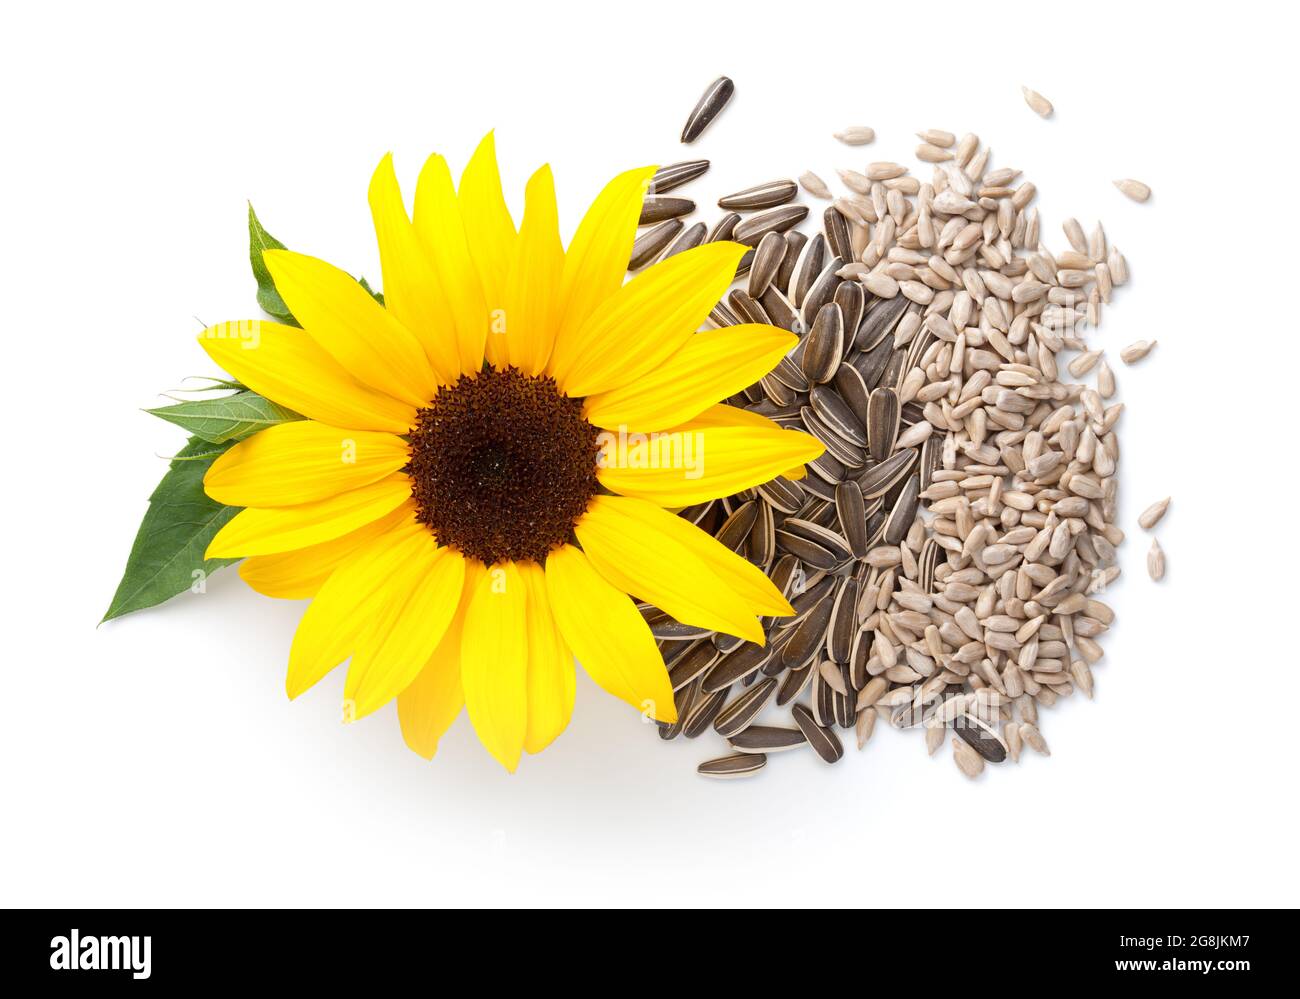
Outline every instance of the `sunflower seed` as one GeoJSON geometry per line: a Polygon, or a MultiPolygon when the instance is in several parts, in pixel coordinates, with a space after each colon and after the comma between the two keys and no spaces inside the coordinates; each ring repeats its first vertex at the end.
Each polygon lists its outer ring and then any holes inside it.
{"type": "Polygon", "coordinates": [[[1166,560],[1164,552],[1157,540],[1153,539],[1152,544],[1147,556],[1147,567],[1151,580],[1158,581],[1163,580],[1166,570],[1166,560]]]}
{"type": "Polygon", "coordinates": [[[984,766],[983,758],[965,742],[954,736],[952,740],[953,754],[954,761],[963,774],[971,779],[975,779],[982,773],[984,766]]]}
{"type": "Polygon", "coordinates": [[[875,135],[873,128],[862,126],[851,126],[833,134],[835,138],[846,145],[855,146],[868,144],[874,141],[875,135]]]}
{"type": "Polygon", "coordinates": [[[664,194],[701,176],[709,169],[710,164],[709,160],[684,161],[661,167],[652,177],[648,193],[659,195],[664,194]]]}
{"type": "Polygon", "coordinates": [[[706,227],[703,222],[694,224],[687,228],[678,236],[664,253],[660,259],[665,260],[683,251],[697,247],[705,241],[706,227]]]}
{"type": "Polygon", "coordinates": [[[679,690],[696,680],[718,660],[719,652],[710,642],[702,641],[685,652],[674,664],[669,673],[671,683],[674,690],[679,690]]]}
{"type": "Polygon", "coordinates": [[[682,734],[689,739],[696,738],[711,726],[718,713],[726,702],[729,690],[726,688],[712,693],[706,693],[702,690],[698,693],[682,727],[682,734]]]}
{"type": "Polygon", "coordinates": [[[732,747],[740,751],[750,753],[767,753],[783,751],[797,748],[807,741],[801,730],[774,726],[752,725],[728,739],[732,747]]]}
{"type": "MultiPolygon", "coordinates": [[[[989,168],[991,154],[975,135],[920,131],[920,159],[934,164],[930,183],[884,160],[840,173],[851,194],[833,200],[807,237],[796,226],[807,209],[791,203],[767,208],[766,197],[794,197],[798,186],[825,200],[832,192],[814,173],[723,199],[760,215],[728,215],[714,232],[755,247],[737,270],[749,276],[710,317],[714,325],[768,321],[797,333],[799,343],[763,379],[726,399],[791,431],[806,430],[826,446],[798,481],[783,477],[682,513],[770,575],[795,612],[761,619],[770,639],[764,648],[730,636],[701,634],[643,610],[659,641],[687,721],[659,728],[664,737],[695,732],[706,710],[740,729],[733,748],[767,748],[754,718],[771,699],[796,711],[800,735],[820,752],[836,727],[854,726],[861,747],[882,715],[894,727],[921,727],[933,752],[954,726],[953,759],[967,775],[1041,741],[1037,712],[1078,689],[1090,697],[1100,642],[1115,616],[1095,595],[1118,577],[1118,448],[1114,374],[1087,335],[1129,275],[1127,262],[1097,224],[1088,235],[1074,218],[1063,226],[1069,245],[1058,253],[1043,245],[1035,186],[1012,167],[989,168]],[[1096,388],[1065,383],[1093,371],[1096,388]]],[[[1142,342],[1120,355],[1129,364],[1151,349],[1142,342]]]]}
{"type": "Polygon", "coordinates": [[[832,193],[823,180],[810,170],[799,177],[799,184],[811,195],[818,198],[828,200],[832,198],[832,193]]]}
{"type": "Polygon", "coordinates": [[[698,137],[723,108],[733,95],[735,89],[733,81],[723,75],[709,85],[688,118],[681,134],[681,143],[691,143],[698,137]]]}
{"type": "Polygon", "coordinates": [[[1156,345],[1158,341],[1139,340],[1124,348],[1120,354],[1121,360],[1126,364],[1133,364],[1147,356],[1156,345]]]}
{"type": "Polygon", "coordinates": [[[1054,109],[1052,103],[1036,91],[1022,85],[1022,92],[1027,105],[1038,115],[1045,118],[1050,116],[1054,109]]]}
{"type": "Polygon", "coordinates": [[[657,223],[687,215],[695,210],[695,203],[688,199],[676,197],[667,197],[649,196],[644,199],[638,225],[643,226],[657,223]]]}
{"type": "Polygon", "coordinates": [[[727,241],[731,239],[736,225],[741,221],[741,214],[734,212],[729,212],[718,221],[708,235],[707,242],[727,241]]]}
{"type": "Polygon", "coordinates": [[[754,260],[749,272],[747,290],[750,297],[759,298],[765,292],[775,276],[784,258],[787,247],[783,234],[771,231],[760,240],[756,249],[754,260]]]}
{"type": "Polygon", "coordinates": [[[761,770],[766,765],[766,756],[760,753],[740,753],[707,761],[698,765],[697,772],[701,775],[718,779],[729,779],[749,776],[761,770]]]}
{"type": "Polygon", "coordinates": [[[1146,184],[1134,179],[1121,179],[1114,181],[1115,186],[1127,197],[1139,203],[1147,202],[1151,195],[1151,188],[1146,184]]]}
{"type": "Polygon", "coordinates": [[[1139,525],[1146,530],[1150,530],[1162,519],[1168,508],[1171,498],[1166,497],[1148,506],[1138,518],[1139,525]]]}
{"type": "Polygon", "coordinates": [[[800,205],[787,205],[749,217],[737,224],[732,233],[732,238],[748,246],[756,246],[763,236],[770,232],[784,232],[801,222],[808,215],[808,207],[800,205]]]}
{"type": "Polygon", "coordinates": [[[725,707],[715,718],[714,729],[721,735],[728,738],[741,731],[751,723],[763,709],[777,685],[776,679],[769,677],[756,683],[725,707]]]}
{"type": "Polygon", "coordinates": [[[905,449],[896,452],[884,460],[868,467],[856,479],[863,492],[864,498],[871,499],[885,494],[911,471],[917,457],[916,449],[905,449]]]}
{"type": "Polygon", "coordinates": [[[839,366],[843,355],[843,340],[844,332],[842,311],[837,304],[831,302],[819,308],[807,338],[801,363],[802,371],[812,383],[823,383],[829,381],[839,366]]]}
{"type": "Polygon", "coordinates": [[[1007,748],[1000,737],[985,723],[970,715],[961,715],[955,721],[954,728],[958,735],[988,762],[997,763],[1003,762],[1007,755],[1007,748]]]}
{"type": "Polygon", "coordinates": [[[825,235],[818,233],[804,245],[789,278],[788,295],[795,308],[800,308],[807,293],[824,269],[827,261],[825,235]]]}
{"type": "Polygon", "coordinates": [[[804,737],[821,759],[828,764],[834,764],[843,757],[843,747],[841,741],[832,729],[819,725],[808,708],[797,702],[792,709],[792,715],[804,737]]]}
{"type": "Polygon", "coordinates": [[[823,228],[830,251],[838,258],[851,259],[853,255],[847,219],[834,205],[823,211],[823,228]]]}
{"type": "Polygon", "coordinates": [[[671,219],[658,225],[639,236],[633,243],[628,270],[637,270],[654,261],[674,239],[683,228],[683,223],[678,219],[671,219]]]}
{"type": "Polygon", "coordinates": [[[732,684],[758,671],[771,660],[774,651],[772,645],[760,646],[754,643],[745,642],[736,649],[714,662],[703,677],[702,688],[704,693],[709,694],[729,688],[732,684]]]}
{"type": "Polygon", "coordinates": [[[718,206],[722,208],[744,212],[784,205],[796,196],[798,187],[795,181],[787,179],[781,179],[752,187],[719,199],[718,206]]]}

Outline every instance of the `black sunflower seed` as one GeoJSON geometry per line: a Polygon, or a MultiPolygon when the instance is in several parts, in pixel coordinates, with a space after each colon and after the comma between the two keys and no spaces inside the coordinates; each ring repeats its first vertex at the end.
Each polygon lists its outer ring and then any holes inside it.
{"type": "Polygon", "coordinates": [[[823,216],[823,231],[825,232],[828,245],[835,256],[851,261],[854,257],[850,237],[848,221],[839,210],[832,206],[825,209],[823,216]]]}
{"type": "Polygon", "coordinates": [[[687,228],[676,238],[663,255],[661,260],[666,260],[677,254],[700,245],[704,242],[706,233],[706,226],[702,222],[694,224],[687,228]]]}
{"type": "Polygon", "coordinates": [[[740,646],[713,664],[703,679],[703,692],[709,693],[728,688],[734,683],[761,669],[771,658],[773,654],[772,644],[762,646],[749,642],[743,642],[740,646]]]}
{"type": "Polygon", "coordinates": [[[808,207],[799,205],[788,205],[754,215],[738,223],[733,231],[732,238],[746,245],[755,246],[769,232],[784,232],[801,222],[808,215],[808,207]]]}
{"type": "Polygon", "coordinates": [[[701,641],[690,649],[675,662],[668,673],[674,690],[678,690],[686,686],[703,674],[718,660],[720,654],[710,641],[701,641]]]}
{"type": "Polygon", "coordinates": [[[718,779],[738,778],[751,775],[762,769],[766,763],[766,756],[760,753],[739,753],[707,761],[697,766],[697,772],[701,775],[718,779]]]}
{"type": "Polygon", "coordinates": [[[892,388],[880,387],[871,392],[868,405],[867,433],[871,455],[877,462],[883,462],[893,451],[899,430],[900,416],[900,408],[898,395],[892,388]]]}
{"type": "Polygon", "coordinates": [[[675,238],[684,226],[680,219],[671,219],[658,225],[639,236],[633,244],[628,267],[629,270],[637,270],[651,263],[675,238]]]}
{"type": "Polygon", "coordinates": [[[896,545],[901,543],[914,523],[919,502],[919,475],[913,473],[904,482],[898,496],[894,499],[892,509],[887,519],[882,538],[885,544],[896,545]]]}
{"type": "Polygon", "coordinates": [[[708,729],[725,703],[729,692],[727,687],[712,693],[699,692],[696,697],[690,712],[682,728],[682,734],[689,739],[695,738],[708,729]]]}
{"type": "Polygon", "coordinates": [[[957,734],[987,761],[994,763],[1004,762],[1007,755],[1006,745],[984,724],[966,715],[961,715],[954,724],[957,734]]]}
{"type": "Polygon", "coordinates": [[[786,252],[775,276],[773,282],[779,289],[789,295],[790,280],[801,253],[808,240],[804,234],[797,230],[789,230],[782,234],[786,245],[786,252]]]}
{"type": "MultiPolygon", "coordinates": [[[[843,258],[835,257],[826,265],[808,290],[800,307],[801,320],[806,328],[811,328],[820,310],[827,304],[833,302],[836,290],[843,281],[836,272],[843,266],[843,258]]],[[[842,339],[841,341],[840,359],[844,355],[842,339]]]]}
{"type": "Polygon", "coordinates": [[[917,457],[915,448],[906,448],[891,455],[883,461],[867,466],[856,478],[865,498],[870,499],[883,495],[910,471],[917,457]]]}
{"type": "MultiPolygon", "coordinates": [[[[802,370],[810,382],[817,383],[829,381],[841,363],[843,339],[843,316],[839,306],[832,302],[827,302],[817,311],[805,342],[801,365],[802,370]]],[[[810,293],[805,305],[811,303],[814,292],[810,293]]]]}
{"type": "Polygon", "coordinates": [[[722,217],[709,232],[707,242],[727,241],[731,239],[735,226],[740,222],[741,217],[738,213],[730,212],[722,217]]]}
{"type": "Polygon", "coordinates": [[[765,753],[794,749],[803,744],[806,740],[801,730],[774,726],[752,725],[728,739],[731,746],[739,751],[765,753]]]}
{"type": "Polygon", "coordinates": [[[681,134],[681,142],[689,143],[694,141],[725,106],[735,92],[734,82],[724,75],[709,85],[688,118],[681,134]]]}
{"type": "Polygon", "coordinates": [[[650,194],[664,194],[704,174],[709,169],[710,163],[707,159],[680,162],[662,167],[652,177],[649,189],[650,194]]]}
{"type": "Polygon", "coordinates": [[[847,402],[831,387],[824,385],[814,385],[810,392],[810,406],[821,420],[844,439],[860,447],[865,447],[868,443],[867,427],[862,423],[847,402]]]}
{"type": "Polygon", "coordinates": [[[741,731],[751,723],[763,709],[778,684],[775,678],[768,677],[756,683],[725,707],[715,719],[713,728],[722,736],[729,737],[741,731]]]}
{"type": "Polygon", "coordinates": [[[739,318],[746,322],[767,324],[770,320],[762,306],[743,290],[736,288],[731,291],[728,297],[728,303],[739,318]]]}
{"type": "Polygon", "coordinates": [[[803,246],[789,279],[788,295],[795,308],[801,308],[808,291],[825,268],[827,257],[826,241],[823,233],[818,233],[803,246]]]}
{"type": "Polygon", "coordinates": [[[770,232],[763,237],[756,248],[754,261],[750,269],[747,290],[751,297],[758,298],[762,296],[774,278],[784,258],[787,247],[783,233],[770,232]]]}
{"type": "Polygon", "coordinates": [[[809,709],[802,704],[795,704],[791,711],[796,723],[806,739],[824,762],[831,764],[837,762],[843,755],[843,747],[837,735],[831,730],[818,725],[809,709]]]}
{"type": "Polygon", "coordinates": [[[718,201],[718,206],[725,209],[741,211],[751,211],[784,205],[796,196],[798,189],[797,185],[793,180],[781,179],[759,185],[725,196],[718,201]]]}
{"type": "Polygon", "coordinates": [[[786,297],[775,284],[770,282],[762,293],[760,303],[773,324],[791,332],[796,332],[799,324],[798,313],[786,297]]]}
{"type": "Polygon", "coordinates": [[[638,223],[640,227],[682,217],[689,214],[695,210],[695,204],[693,200],[676,197],[669,197],[649,196],[644,199],[638,223]]]}

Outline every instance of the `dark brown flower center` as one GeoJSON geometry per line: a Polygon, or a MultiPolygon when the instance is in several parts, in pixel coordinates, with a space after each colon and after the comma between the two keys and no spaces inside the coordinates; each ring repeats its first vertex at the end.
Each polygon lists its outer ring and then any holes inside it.
{"type": "Polygon", "coordinates": [[[581,416],[581,401],[564,397],[551,377],[529,377],[512,368],[504,370],[488,369],[441,389],[428,407],[420,410],[410,436],[411,461],[406,467],[419,510],[418,520],[428,526],[441,542],[489,565],[504,560],[542,560],[551,549],[570,540],[574,523],[597,490],[596,466],[598,430],[581,416]]]}

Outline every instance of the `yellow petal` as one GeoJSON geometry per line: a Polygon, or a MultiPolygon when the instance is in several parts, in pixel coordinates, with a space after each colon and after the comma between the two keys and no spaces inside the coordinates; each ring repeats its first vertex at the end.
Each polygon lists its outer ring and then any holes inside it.
{"type": "Polygon", "coordinates": [[[504,294],[506,329],[505,333],[508,361],[526,374],[536,375],[544,371],[553,347],[559,304],[560,284],[564,263],[564,255],[559,237],[557,209],[553,181],[549,166],[542,166],[529,181],[526,190],[526,205],[522,226],[514,247],[504,294]]]}
{"type": "Polygon", "coordinates": [[[617,507],[617,516],[610,516],[607,528],[621,526],[629,533],[656,537],[653,547],[663,552],[676,551],[680,576],[691,576],[695,569],[687,570],[686,566],[702,565],[701,572],[717,579],[725,589],[735,594],[752,615],[787,616],[794,610],[768,577],[757,567],[690,522],[650,503],[621,497],[599,497],[605,507],[617,507]]]}
{"type": "Polygon", "coordinates": [[[664,363],[625,386],[587,398],[585,418],[599,427],[637,431],[665,430],[690,420],[711,406],[757,382],[770,371],[799,342],[794,335],[776,327],[759,324],[746,324],[700,332],[689,338],[681,349],[664,363]]]}
{"type": "Polygon", "coordinates": [[[439,384],[417,339],[347,273],[321,260],[286,250],[266,250],[262,256],[279,292],[306,332],[350,374],[371,387],[417,407],[428,404],[439,384]]]}
{"type": "Polygon", "coordinates": [[[709,563],[676,536],[668,522],[675,521],[693,526],[651,503],[626,497],[596,496],[575,526],[576,536],[591,563],[606,580],[626,592],[657,607],[680,622],[721,631],[762,645],[766,640],[754,610],[713,571],[709,563]]]}
{"type": "Polygon", "coordinates": [[[565,393],[578,398],[623,387],[662,365],[686,344],[733,281],[737,264],[747,248],[732,242],[716,242],[682,252],[643,271],[604,301],[575,333],[565,331],[557,341],[550,368],[565,393]]]}
{"type": "Polygon", "coordinates": [[[510,772],[514,772],[521,756],[527,732],[527,680],[528,658],[526,610],[526,588],[515,564],[507,562],[489,568],[477,581],[466,612],[462,644],[461,679],[464,688],[467,710],[479,739],[494,757],[510,772]]]}
{"type": "Polygon", "coordinates": [[[358,549],[330,576],[304,614],[296,631],[290,653],[286,685],[288,696],[293,699],[309,688],[352,653],[388,594],[390,580],[408,557],[404,544],[425,529],[413,521],[395,528],[358,549]]]}
{"type": "Polygon", "coordinates": [[[433,155],[427,161],[418,178],[413,217],[415,231],[422,247],[434,265],[442,292],[453,316],[461,373],[475,374],[482,366],[488,323],[488,315],[482,285],[467,242],[466,226],[447,165],[442,155],[433,155]]]}
{"type": "Polygon", "coordinates": [[[424,532],[402,543],[405,560],[388,580],[389,595],[374,615],[371,627],[357,644],[348,673],[343,697],[352,705],[355,718],[363,717],[392,700],[416,678],[438,646],[459,606],[465,573],[465,560],[458,551],[438,547],[431,533],[424,532]]]}
{"type": "Polygon", "coordinates": [[[433,265],[421,247],[407,213],[395,173],[391,154],[387,154],[376,169],[370,183],[369,198],[380,254],[385,307],[419,341],[438,380],[443,383],[453,382],[460,373],[460,362],[452,313],[444,297],[433,265]]]}
{"type": "Polygon", "coordinates": [[[408,443],[393,434],[341,429],[313,421],[299,421],[272,426],[237,444],[217,458],[204,477],[204,489],[211,498],[223,504],[242,507],[289,506],[317,501],[373,482],[401,469],[410,459],[408,443]]]}
{"type": "Polygon", "coordinates": [[[590,677],[603,689],[657,720],[670,724],[677,719],[672,689],[664,663],[649,628],[633,601],[596,571],[581,550],[568,544],[550,552],[544,568],[552,612],[564,639],[590,677]]]}
{"type": "Polygon", "coordinates": [[[397,697],[398,715],[403,738],[410,749],[426,759],[433,759],[439,740],[459,714],[464,704],[464,695],[461,680],[461,639],[468,595],[476,579],[473,569],[481,565],[471,560],[465,560],[467,572],[461,599],[458,608],[441,641],[418,676],[397,697]]]}
{"type": "MultiPolygon", "coordinates": [[[[462,175],[458,196],[470,254],[479,276],[489,314],[505,308],[504,289],[514,250],[516,231],[504,198],[496,157],[494,135],[490,131],[481,141],[462,175]]],[[[502,367],[505,362],[504,344],[490,333],[487,339],[486,352],[489,362],[502,367]]]]}
{"type": "Polygon", "coordinates": [[[332,573],[356,550],[404,521],[414,519],[416,506],[409,501],[384,517],[336,539],[288,552],[246,558],[239,563],[239,574],[251,588],[266,596],[284,599],[305,599],[315,596],[332,573]]]}
{"type": "Polygon", "coordinates": [[[286,507],[245,509],[229,521],[210,542],[205,558],[219,558],[272,554],[306,547],[340,537],[388,514],[408,500],[411,494],[409,478],[401,473],[394,473],[374,483],[315,502],[286,507]]]}
{"type": "Polygon", "coordinates": [[[305,416],[335,426],[406,434],[415,420],[415,407],[362,384],[347,372],[303,330],[260,320],[220,323],[200,333],[199,342],[212,359],[238,381],[262,395],[305,416]]]}
{"type": "Polygon", "coordinates": [[[516,564],[527,591],[527,637],[528,659],[527,687],[528,719],[524,750],[531,754],[541,752],[566,728],[572,714],[575,694],[575,672],[572,654],[560,634],[551,611],[544,570],[534,562],[522,562],[516,564]]]}
{"type": "Polygon", "coordinates": [[[620,288],[625,278],[644,197],[656,168],[651,166],[631,170],[617,176],[607,184],[587,211],[565,253],[561,289],[557,343],[571,338],[601,303],[620,288]]]}
{"type": "Polygon", "coordinates": [[[621,495],[639,497],[666,508],[678,508],[733,494],[769,481],[822,454],[825,446],[808,434],[784,429],[760,416],[761,425],[748,417],[740,425],[718,426],[709,418],[689,422],[662,433],[636,435],[604,433],[597,474],[601,485],[621,495]]]}

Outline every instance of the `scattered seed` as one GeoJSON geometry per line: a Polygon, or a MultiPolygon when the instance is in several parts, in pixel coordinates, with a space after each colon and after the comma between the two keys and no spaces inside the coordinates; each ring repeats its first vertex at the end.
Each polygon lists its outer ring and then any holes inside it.
{"type": "Polygon", "coordinates": [[[755,186],[719,199],[718,207],[744,212],[773,207],[787,203],[796,196],[798,188],[794,180],[782,179],[755,186]]]}
{"type": "Polygon", "coordinates": [[[1171,498],[1166,497],[1153,503],[1144,510],[1138,519],[1139,525],[1146,530],[1152,529],[1162,518],[1168,509],[1171,498]]]}
{"type": "Polygon", "coordinates": [[[799,176],[799,184],[810,194],[817,198],[829,200],[832,198],[832,193],[823,180],[813,172],[809,171],[799,176]]]}
{"type": "Polygon", "coordinates": [[[868,144],[874,141],[875,134],[873,129],[865,126],[852,126],[834,134],[834,138],[847,145],[856,146],[868,144]]]}
{"type": "Polygon", "coordinates": [[[681,162],[662,167],[652,177],[648,193],[662,195],[703,175],[709,169],[710,163],[707,159],[681,162]]]}
{"type": "Polygon", "coordinates": [[[1035,113],[1044,118],[1051,116],[1054,109],[1052,103],[1041,94],[1027,87],[1022,86],[1022,93],[1027,104],[1035,113]]]}
{"type": "Polygon", "coordinates": [[[709,85],[688,118],[681,134],[681,143],[691,143],[701,134],[728,102],[734,93],[734,82],[723,75],[709,85]]]}
{"type": "Polygon", "coordinates": [[[1134,179],[1122,179],[1114,181],[1115,186],[1126,196],[1132,200],[1141,203],[1147,202],[1151,195],[1151,188],[1146,184],[1134,179]]]}
{"type": "Polygon", "coordinates": [[[697,772],[701,775],[718,779],[726,779],[750,776],[763,768],[766,764],[766,756],[760,753],[740,753],[707,761],[698,765],[697,772]]]}
{"type": "Polygon", "coordinates": [[[843,757],[843,747],[841,741],[832,729],[818,724],[811,711],[805,705],[796,703],[792,710],[793,718],[807,741],[824,762],[831,764],[838,762],[843,757]]]}
{"type": "Polygon", "coordinates": [[[1151,580],[1158,581],[1163,580],[1166,570],[1166,561],[1165,554],[1157,540],[1153,538],[1151,547],[1147,557],[1147,567],[1151,580]]]}
{"type": "Polygon", "coordinates": [[[1156,345],[1158,341],[1139,340],[1124,348],[1120,355],[1122,361],[1126,364],[1133,364],[1147,356],[1156,345]]]}

